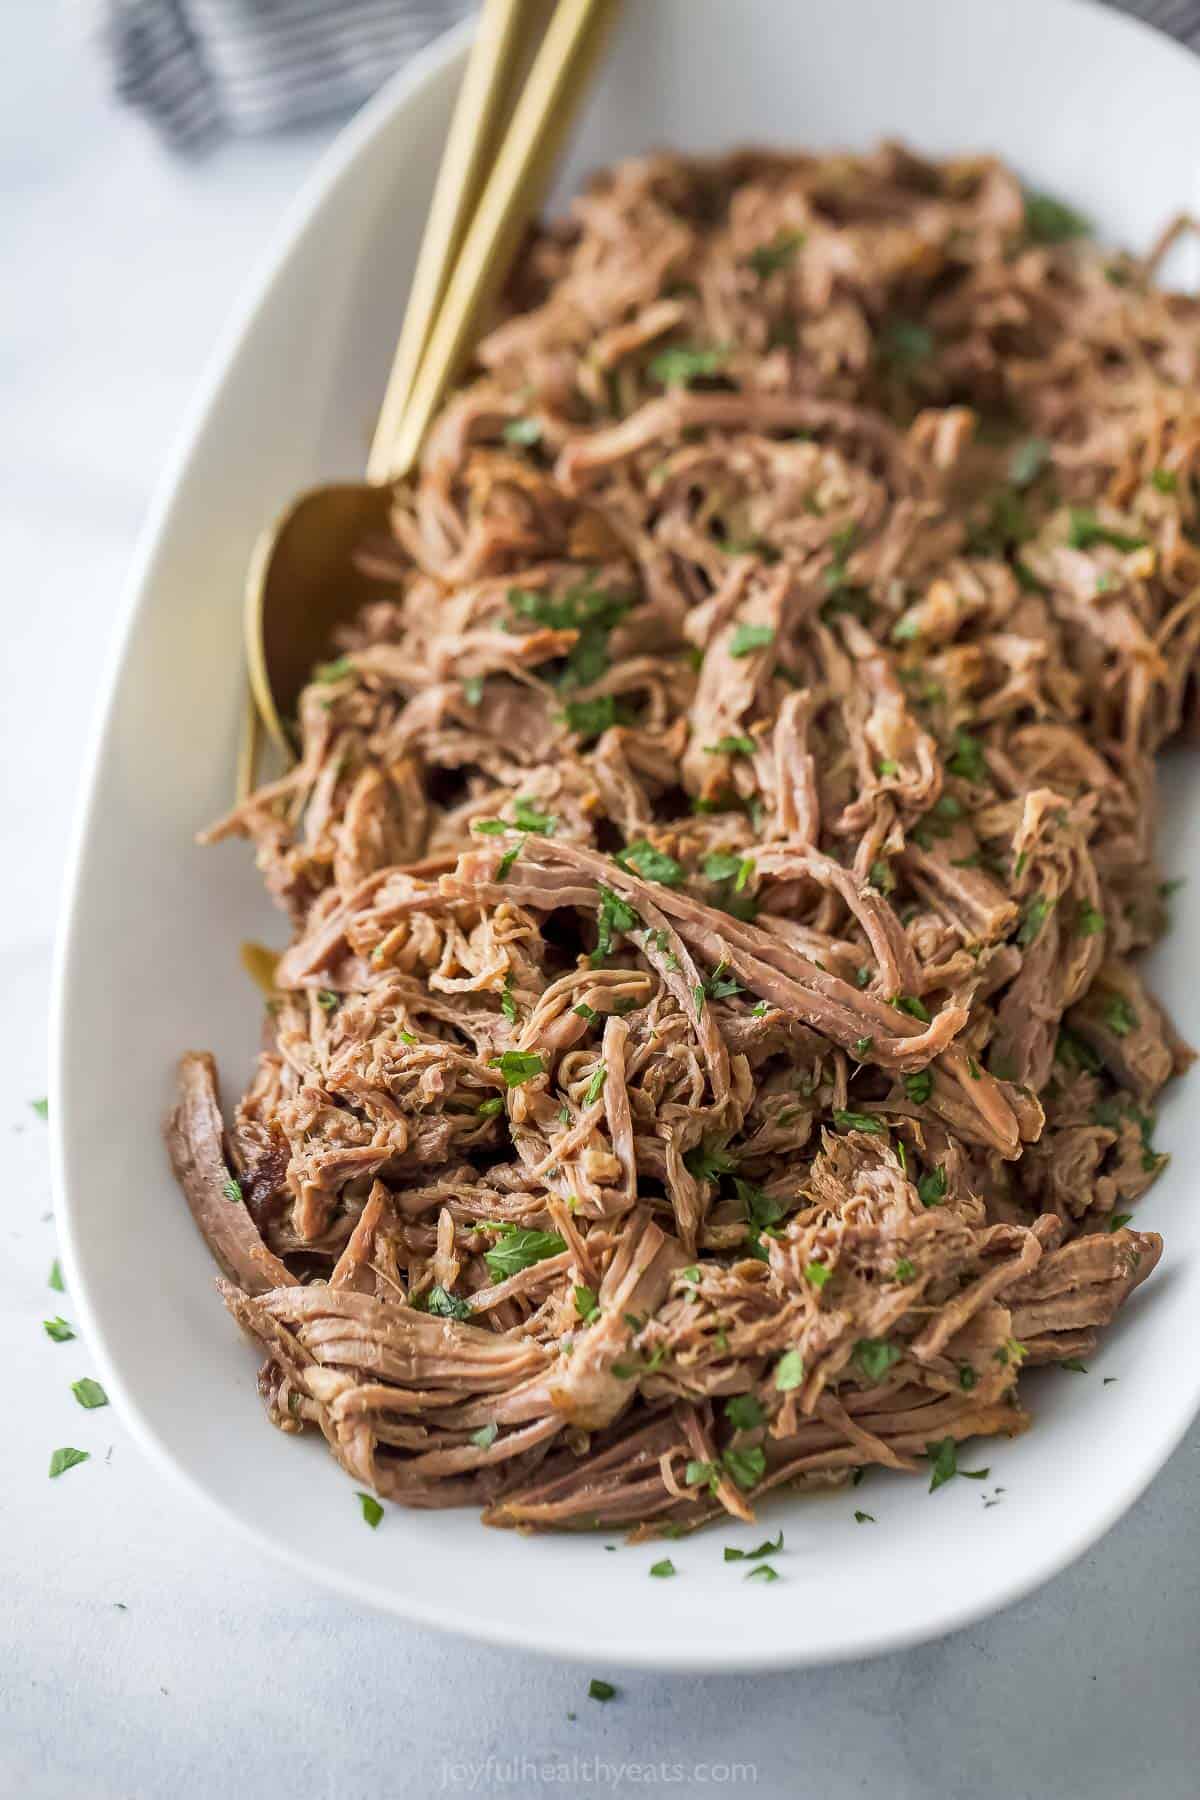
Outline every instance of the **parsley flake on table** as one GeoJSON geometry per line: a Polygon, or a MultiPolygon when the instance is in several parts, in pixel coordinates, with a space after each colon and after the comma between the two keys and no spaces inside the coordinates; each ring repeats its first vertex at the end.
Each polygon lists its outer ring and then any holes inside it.
{"type": "Polygon", "coordinates": [[[64,1472],[89,1460],[91,1453],[71,1447],[63,1447],[53,1451],[49,1465],[49,1477],[53,1479],[58,1477],[64,1472]]]}

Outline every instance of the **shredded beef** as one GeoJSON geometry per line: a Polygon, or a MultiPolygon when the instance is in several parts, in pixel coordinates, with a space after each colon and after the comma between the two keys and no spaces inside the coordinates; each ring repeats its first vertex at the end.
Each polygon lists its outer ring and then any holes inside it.
{"type": "Polygon", "coordinates": [[[283,1430],[318,1429],[354,1480],[411,1506],[477,1504],[491,1524],[679,1529],[750,1509],[772,1487],[841,1482],[869,1463],[912,1471],[944,1440],[1022,1431],[1021,1368],[1085,1354],[1162,1251],[1128,1214],[1164,1163],[1152,1143],[1155,1095],[1191,1059],[1132,963],[1167,922],[1152,836],[1155,752],[1197,722],[1200,304],[1156,287],[1153,269],[1029,213],[1013,173],[987,157],[933,163],[889,145],[866,157],[745,154],[714,164],[658,155],[607,172],[523,256],[502,317],[429,436],[417,480],[396,493],[392,536],[360,551],[379,588],[300,699],[298,762],[207,835],[245,834],[290,922],[257,1073],[225,1137],[210,1057],[185,1056],[168,1135],[175,1173],[224,1274],[225,1303],[265,1353],[261,1391],[283,1430]]]}

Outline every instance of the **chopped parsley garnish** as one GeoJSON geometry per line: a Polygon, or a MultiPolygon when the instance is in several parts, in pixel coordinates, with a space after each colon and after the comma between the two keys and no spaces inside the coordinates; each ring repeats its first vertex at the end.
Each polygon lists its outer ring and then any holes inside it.
{"type": "Polygon", "coordinates": [[[766,1252],[760,1241],[760,1234],[774,1226],[783,1215],[785,1208],[782,1202],[767,1194],[764,1189],[751,1182],[735,1177],[734,1184],[737,1197],[744,1207],[748,1224],[748,1233],[745,1247],[748,1252],[762,1260],[766,1260],[766,1252]]]}
{"type": "Polygon", "coordinates": [[[860,1060],[868,1054],[873,1045],[873,1036],[864,1036],[857,1039],[852,1047],[854,1056],[860,1060]]]}
{"type": "Polygon", "coordinates": [[[596,1292],[588,1286],[575,1286],[574,1291],[574,1303],[577,1316],[584,1323],[589,1323],[599,1315],[600,1310],[596,1292]]]}
{"type": "Polygon", "coordinates": [[[498,1243],[485,1254],[485,1260],[494,1280],[501,1281],[541,1261],[560,1254],[566,1250],[566,1242],[556,1233],[526,1228],[508,1227],[498,1243]]]}
{"type": "Polygon", "coordinates": [[[316,1000],[321,1009],[330,1013],[337,1009],[340,1003],[341,996],[331,989],[318,989],[316,993],[316,1000]]]}
{"type": "Polygon", "coordinates": [[[1059,1366],[1068,1371],[1086,1374],[1089,1372],[1086,1367],[1078,1358],[1062,1359],[1059,1366]]]}
{"type": "Polygon", "coordinates": [[[1124,553],[1144,547],[1145,539],[1125,533],[1107,526],[1099,521],[1094,511],[1088,508],[1070,508],[1069,541],[1072,548],[1086,550],[1098,544],[1106,544],[1124,553]]]}
{"type": "Polygon", "coordinates": [[[542,424],[534,418],[523,417],[510,420],[504,426],[502,435],[505,442],[514,446],[529,447],[538,443],[542,436],[542,424]]]}
{"type": "Polygon", "coordinates": [[[911,373],[932,354],[935,348],[935,337],[930,329],[916,322],[902,318],[893,318],[885,323],[880,334],[879,344],[881,358],[895,371],[902,374],[911,373]]]}
{"type": "Polygon", "coordinates": [[[785,1352],[776,1366],[775,1375],[775,1388],[781,1392],[788,1392],[801,1385],[804,1378],[804,1369],[802,1356],[798,1349],[792,1348],[785,1352]]]}
{"type": "Polygon", "coordinates": [[[826,1264],[818,1261],[814,1261],[807,1264],[804,1272],[806,1278],[811,1285],[818,1290],[822,1290],[832,1276],[833,1270],[826,1264]]]}
{"type": "Polygon", "coordinates": [[[755,248],[747,258],[747,263],[760,279],[765,279],[771,274],[787,266],[792,262],[797,251],[805,241],[805,232],[798,230],[781,229],[772,240],[755,248]]]}
{"type": "Polygon", "coordinates": [[[412,1303],[416,1309],[437,1317],[451,1318],[460,1322],[470,1320],[472,1316],[472,1309],[466,1301],[449,1293],[442,1284],[435,1284],[428,1292],[412,1303]]]}
{"type": "Polygon", "coordinates": [[[902,1258],[897,1261],[893,1272],[894,1280],[905,1283],[912,1281],[915,1277],[916,1273],[915,1265],[908,1258],[902,1258]]]}
{"type": "Polygon", "coordinates": [[[766,1416],[761,1405],[753,1395],[746,1394],[735,1396],[726,1401],[724,1410],[726,1418],[735,1430],[750,1430],[764,1423],[766,1416]]]}
{"type": "Polygon", "coordinates": [[[649,1573],[651,1577],[664,1578],[675,1576],[677,1571],[671,1559],[667,1558],[657,1562],[650,1567],[649,1573]]]}
{"type": "Polygon", "coordinates": [[[854,1353],[860,1367],[869,1380],[876,1382],[883,1380],[889,1370],[902,1356],[901,1349],[883,1339],[859,1339],[856,1344],[854,1353]]]}
{"type": "Polygon", "coordinates": [[[723,1557],[724,1562],[735,1562],[745,1560],[758,1560],[781,1551],[785,1542],[782,1528],[774,1540],[765,1540],[753,1549],[746,1550],[733,1546],[724,1546],[723,1557]]]}
{"type": "Polygon", "coordinates": [[[564,717],[569,728],[585,739],[598,737],[617,722],[617,703],[614,695],[606,694],[584,701],[572,701],[567,703],[564,709],[564,717]]]}
{"type": "Polygon", "coordinates": [[[613,951],[616,934],[631,932],[642,922],[634,909],[623,897],[601,884],[599,888],[600,898],[597,919],[597,940],[595,949],[589,958],[593,967],[598,966],[613,951]]]}
{"type": "Polygon", "coordinates": [[[590,1105],[599,1100],[603,1091],[607,1076],[607,1070],[604,1062],[599,1062],[594,1070],[584,1095],[584,1105],[590,1105]]]}
{"type": "Polygon", "coordinates": [[[756,748],[754,741],[749,735],[731,735],[724,737],[705,747],[706,753],[732,755],[737,754],[752,755],[756,748]]]}
{"type": "Polygon", "coordinates": [[[56,1316],[53,1320],[43,1320],[44,1331],[54,1341],[60,1343],[74,1340],[76,1334],[67,1321],[60,1316],[56,1316]]]}
{"type": "Polygon", "coordinates": [[[724,347],[693,347],[677,345],[670,346],[652,358],[647,368],[651,378],[666,386],[688,386],[695,380],[720,374],[729,353],[724,347]]]}
{"type": "Polygon", "coordinates": [[[468,705],[475,708],[481,704],[484,690],[484,680],[482,676],[476,675],[465,678],[463,682],[463,694],[468,705]]]}
{"type": "Polygon", "coordinates": [[[524,832],[550,835],[554,833],[557,823],[556,816],[538,811],[531,800],[526,797],[517,797],[513,803],[514,822],[516,829],[524,832]]]}
{"type": "Polygon", "coordinates": [[[62,1275],[59,1261],[56,1257],[52,1262],[47,1281],[48,1288],[60,1293],[65,1291],[65,1286],[62,1275]]]}
{"type": "Polygon", "coordinates": [[[741,859],[737,856],[721,852],[712,852],[705,857],[702,864],[702,871],[706,879],[716,882],[736,879],[740,866],[741,859]]]}
{"type": "MultiPolygon", "coordinates": [[[[558,686],[564,689],[586,685],[599,679],[609,667],[608,640],[611,632],[630,610],[630,599],[626,594],[593,588],[585,582],[574,585],[558,598],[540,589],[509,588],[507,600],[516,617],[555,631],[573,631],[578,635],[567,655],[558,686]]],[[[580,704],[591,706],[606,701],[614,716],[606,720],[610,725],[615,719],[615,701],[612,695],[580,704]]],[[[585,729],[572,723],[572,729],[585,729]]]]}
{"type": "Polygon", "coordinates": [[[765,1452],[759,1447],[744,1449],[727,1448],[722,1454],[721,1462],[738,1487],[748,1489],[764,1476],[766,1466],[765,1452]]]}
{"type": "Polygon", "coordinates": [[[71,1389],[79,1405],[89,1410],[103,1407],[108,1404],[108,1397],[102,1386],[91,1378],[83,1378],[71,1384],[71,1389]]]}
{"type": "Polygon", "coordinates": [[[730,656],[740,659],[771,644],[775,637],[775,627],[765,624],[739,623],[734,632],[729,646],[730,656]]]}
{"type": "Polygon", "coordinates": [[[914,1104],[923,1105],[930,1097],[933,1085],[933,1078],[930,1070],[927,1069],[903,1076],[903,1086],[908,1097],[914,1104]]]}
{"type": "Polygon", "coordinates": [[[618,865],[642,877],[669,887],[679,887],[684,879],[684,868],[675,858],[653,846],[649,841],[643,838],[630,843],[613,858],[618,865]]]}
{"type": "Polygon", "coordinates": [[[356,665],[351,657],[344,656],[327,663],[318,665],[314,668],[313,679],[320,684],[333,684],[354,673],[356,665]]]}
{"type": "Polygon", "coordinates": [[[240,1183],[234,1176],[230,1176],[222,1183],[222,1193],[227,1200],[235,1204],[244,1202],[244,1194],[240,1183]]]}
{"type": "Polygon", "coordinates": [[[891,894],[896,888],[896,879],[887,861],[883,859],[876,859],[870,866],[868,877],[870,885],[874,887],[885,896],[891,894]]]}
{"type": "Polygon", "coordinates": [[[542,1058],[535,1052],[505,1051],[501,1055],[490,1058],[489,1067],[498,1068],[508,1088],[516,1087],[545,1072],[542,1058]]]}
{"type": "Polygon", "coordinates": [[[1025,225],[1029,238],[1037,244],[1052,244],[1090,235],[1092,226],[1085,217],[1064,203],[1049,195],[1035,191],[1026,191],[1024,198],[1025,225]]]}
{"type": "Polygon", "coordinates": [[[877,1522],[874,1516],[862,1510],[856,1509],[854,1513],[855,1522],[860,1524],[867,1522],[873,1523],[877,1522]]]}
{"type": "Polygon", "coordinates": [[[946,764],[946,770],[975,784],[982,784],[988,780],[988,770],[980,741],[970,734],[960,729],[954,733],[954,749],[946,764]]]}
{"type": "Polygon", "coordinates": [[[1083,1069],[1095,1074],[1101,1067],[1100,1058],[1082,1038],[1063,1025],[1057,1036],[1054,1055],[1065,1067],[1083,1069]]]}
{"type": "Polygon", "coordinates": [[[48,1119],[48,1099],[44,1097],[32,1101],[31,1104],[32,1109],[38,1117],[44,1121],[48,1119]]]}
{"type": "Polygon", "coordinates": [[[760,1562],[743,1578],[747,1580],[756,1579],[771,1582],[781,1579],[773,1566],[765,1562],[760,1562]]]}
{"type": "Polygon", "coordinates": [[[1115,1232],[1127,1226],[1133,1217],[1132,1213],[1126,1212],[1124,1213],[1116,1213],[1111,1216],[1108,1227],[1109,1232],[1115,1232]]]}
{"type": "Polygon", "coordinates": [[[49,1466],[49,1478],[56,1478],[69,1469],[90,1460],[90,1453],[71,1447],[64,1447],[55,1450],[52,1454],[49,1466]]]}
{"type": "Polygon", "coordinates": [[[860,1112],[834,1108],[833,1115],[834,1122],[840,1129],[849,1130],[853,1129],[875,1134],[883,1134],[886,1128],[883,1122],[877,1117],[860,1112]]]}
{"type": "Polygon", "coordinates": [[[520,854],[521,844],[518,845],[504,853],[497,866],[496,873],[496,879],[498,883],[504,882],[520,854]]]}
{"type": "Polygon", "coordinates": [[[503,1111],[504,1107],[503,1099],[499,1096],[494,1096],[481,1103],[477,1110],[479,1115],[485,1117],[494,1117],[503,1111]]]}
{"type": "Polygon", "coordinates": [[[926,1452],[931,1464],[930,1492],[935,1491],[957,1475],[972,1479],[985,1480],[990,1472],[989,1468],[974,1470],[960,1469],[957,1464],[957,1444],[951,1436],[926,1445],[926,1452]]]}
{"type": "Polygon", "coordinates": [[[615,1697],[617,1690],[615,1686],[607,1681],[597,1678],[592,1678],[589,1683],[588,1692],[589,1697],[601,1702],[607,1702],[615,1697]]]}
{"type": "Polygon", "coordinates": [[[729,1156],[723,1141],[706,1139],[685,1153],[683,1160],[685,1167],[695,1179],[715,1181],[722,1175],[732,1173],[737,1166],[735,1160],[729,1156]]]}
{"type": "Polygon", "coordinates": [[[490,1422],[470,1435],[470,1441],[475,1447],[486,1450],[494,1443],[498,1434],[498,1427],[495,1422],[490,1422]]]}
{"type": "MultiPolygon", "coordinates": [[[[510,1023],[515,1023],[517,1018],[517,1009],[511,986],[511,978],[506,976],[501,993],[501,1011],[510,1023]]],[[[407,1034],[401,1034],[409,1041],[416,1042],[407,1034]]]]}
{"type": "Polygon", "coordinates": [[[1105,1022],[1117,1037],[1125,1037],[1138,1025],[1138,1016],[1127,999],[1120,995],[1112,995],[1105,1004],[1104,1011],[1105,1022]]]}
{"type": "Polygon", "coordinates": [[[1085,902],[1080,905],[1075,924],[1075,933],[1080,936],[1098,935],[1105,929],[1104,915],[1094,907],[1085,902]]]}
{"type": "Polygon", "coordinates": [[[725,972],[728,965],[721,961],[705,980],[699,993],[714,999],[722,999],[731,997],[741,992],[741,985],[734,976],[725,972]]]}
{"type": "Polygon", "coordinates": [[[1035,942],[1055,902],[1040,894],[1035,896],[1026,909],[1017,934],[1017,941],[1020,946],[1027,948],[1035,942]]]}
{"type": "Polygon", "coordinates": [[[382,1506],[374,1496],[362,1490],[356,1490],[356,1497],[360,1501],[361,1514],[364,1521],[373,1530],[377,1528],[384,1515],[382,1506]]]}
{"type": "Polygon", "coordinates": [[[1015,446],[1009,459],[1008,478],[1011,484],[1018,488],[1026,488],[1040,475],[1050,462],[1051,448],[1047,440],[1032,436],[1015,446]]]}
{"type": "Polygon", "coordinates": [[[902,994],[897,996],[894,1002],[896,1009],[922,1023],[929,1024],[931,1017],[928,1009],[918,997],[902,994]]]}
{"type": "Polygon", "coordinates": [[[944,1166],[937,1165],[921,1177],[917,1185],[918,1195],[922,1205],[928,1208],[939,1204],[947,1192],[948,1180],[944,1166]]]}

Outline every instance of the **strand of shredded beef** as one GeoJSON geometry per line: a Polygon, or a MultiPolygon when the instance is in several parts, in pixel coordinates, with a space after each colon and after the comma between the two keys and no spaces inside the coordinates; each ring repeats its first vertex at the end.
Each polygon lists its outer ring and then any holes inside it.
{"type": "Polygon", "coordinates": [[[934,163],[889,145],[866,157],[745,154],[712,164],[659,155],[609,171],[522,256],[505,314],[432,432],[417,480],[396,497],[392,537],[360,548],[379,589],[301,697],[299,763],[208,834],[244,833],[291,925],[256,1074],[224,1138],[211,1058],[189,1054],[167,1134],[180,1183],[224,1273],[229,1310],[263,1348],[262,1394],[283,1430],[318,1429],[353,1479],[412,1506],[475,1504],[497,1525],[678,1529],[749,1509],[771,1487],[845,1481],[868,1463],[913,1470],[944,1440],[1023,1430],[1021,1367],[1085,1355],[1162,1249],[1129,1215],[1163,1164],[1152,1143],[1155,1095],[1190,1059],[1133,963],[1167,923],[1153,843],[1154,753],[1195,728],[1200,614],[1200,305],[1155,286],[1153,266],[1095,247],[1067,209],[1023,195],[1010,171],[987,157],[934,163]]]}

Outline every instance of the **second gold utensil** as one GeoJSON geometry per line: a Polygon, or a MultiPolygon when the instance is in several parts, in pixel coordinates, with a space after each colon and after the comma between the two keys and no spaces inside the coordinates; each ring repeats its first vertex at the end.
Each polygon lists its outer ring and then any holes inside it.
{"type": "MultiPolygon", "coordinates": [[[[353,551],[373,535],[387,531],[393,484],[410,470],[435,411],[475,336],[480,318],[503,280],[521,231],[538,202],[616,0],[558,0],[490,172],[487,168],[509,83],[537,9],[529,0],[490,0],[484,9],[440,172],[403,330],[370,456],[367,483],[332,485],[304,493],[259,543],[248,571],[244,616],[248,674],[259,718],[280,749],[292,754],[281,719],[291,714],[315,663],[327,654],[332,630],[379,588],[353,566],[353,551]]],[[[253,753],[240,758],[239,783],[252,779],[253,753]]]]}

